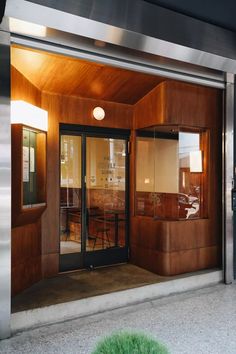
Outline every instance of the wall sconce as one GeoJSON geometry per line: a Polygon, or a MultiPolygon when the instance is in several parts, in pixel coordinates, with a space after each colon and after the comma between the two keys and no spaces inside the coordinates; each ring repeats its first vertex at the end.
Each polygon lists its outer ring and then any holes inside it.
{"type": "Polygon", "coordinates": [[[11,101],[11,121],[12,125],[14,123],[23,124],[30,127],[44,131],[48,131],[48,112],[40,108],[28,103],[24,101],[16,100],[18,101],[11,101]]]}
{"type": "Polygon", "coordinates": [[[105,112],[103,108],[99,107],[95,107],[93,110],[93,117],[97,120],[103,120],[105,117],[105,112]]]}
{"type": "Polygon", "coordinates": [[[190,172],[194,172],[194,173],[198,172],[199,173],[203,172],[202,163],[202,151],[200,150],[196,151],[191,151],[190,154],[190,172]]]}

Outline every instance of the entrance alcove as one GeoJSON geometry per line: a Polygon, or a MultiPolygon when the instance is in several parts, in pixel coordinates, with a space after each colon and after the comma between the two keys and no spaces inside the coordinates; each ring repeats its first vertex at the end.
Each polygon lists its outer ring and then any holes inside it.
{"type": "MultiPolygon", "coordinates": [[[[126,221],[127,229],[120,232],[126,232],[127,242],[127,252],[122,260],[160,275],[169,276],[221,266],[221,187],[220,183],[221,167],[222,96],[220,90],[169,80],[162,77],[112,67],[21,47],[12,46],[12,100],[22,100],[42,108],[48,112],[46,191],[47,198],[45,212],[36,220],[28,220],[25,224],[12,228],[12,290],[15,295],[42,279],[56,276],[60,269],[60,242],[61,238],[60,225],[65,223],[64,217],[60,213],[60,206],[71,193],[71,189],[61,184],[60,163],[63,155],[60,146],[63,138],[73,131],[73,126],[79,127],[100,128],[99,134],[106,132],[110,138],[111,129],[127,133],[127,151],[118,151],[127,155],[127,175],[129,179],[126,186],[127,197],[126,201],[127,211],[126,221]],[[138,159],[137,153],[139,133],[143,131],[165,133],[167,127],[174,130],[182,129],[186,132],[198,132],[205,136],[201,143],[203,169],[199,177],[201,181],[201,197],[204,201],[201,206],[201,212],[194,218],[182,218],[176,215],[171,220],[163,214],[161,219],[152,214],[138,213],[136,166],[138,159]],[[105,118],[100,121],[93,119],[92,112],[97,105],[105,110],[105,118]],[[60,134],[61,129],[67,130],[66,135],[60,134]]],[[[105,199],[101,199],[101,189],[91,185],[91,201],[101,200],[98,206],[101,211],[105,199]]],[[[180,191],[176,182],[176,190],[165,194],[168,199],[174,193],[178,202],[175,211],[179,214],[179,193],[186,195],[186,191],[180,191]]],[[[71,220],[71,230],[82,226],[77,213],[71,220]]],[[[142,156],[141,166],[146,166],[151,157],[148,153],[142,156]]],[[[82,194],[81,183],[76,184],[75,188],[80,203],[82,194]]],[[[141,188],[138,193],[153,192],[153,200],[158,197],[158,190],[146,191],[141,188]]],[[[110,241],[106,250],[112,252],[113,245],[110,241]]],[[[116,208],[121,207],[125,197],[118,195],[122,200],[116,208]]],[[[120,263],[111,259],[110,264],[120,263]]],[[[76,269],[72,264],[67,269],[76,269]]],[[[115,208],[113,199],[110,206],[115,208]]],[[[109,231],[113,227],[110,222],[109,231]]],[[[153,202],[148,195],[148,201],[153,202]]],[[[155,173],[159,173],[156,166],[155,173]]],[[[98,172],[97,178],[101,178],[98,172]]]]}

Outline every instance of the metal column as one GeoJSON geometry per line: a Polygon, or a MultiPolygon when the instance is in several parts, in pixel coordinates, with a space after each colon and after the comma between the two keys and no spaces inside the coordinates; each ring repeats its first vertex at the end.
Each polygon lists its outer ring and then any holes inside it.
{"type": "Polygon", "coordinates": [[[234,244],[233,233],[233,222],[232,199],[232,190],[234,186],[234,74],[226,74],[226,80],[225,107],[225,114],[223,134],[224,147],[223,150],[223,159],[224,163],[223,170],[223,190],[224,192],[223,199],[223,253],[224,279],[226,284],[231,284],[234,278],[233,273],[233,248],[234,244]]]}
{"type": "Polygon", "coordinates": [[[10,336],[10,324],[11,302],[11,237],[11,136],[10,113],[10,34],[5,32],[0,31],[0,114],[0,339],[6,338],[10,336]]]}

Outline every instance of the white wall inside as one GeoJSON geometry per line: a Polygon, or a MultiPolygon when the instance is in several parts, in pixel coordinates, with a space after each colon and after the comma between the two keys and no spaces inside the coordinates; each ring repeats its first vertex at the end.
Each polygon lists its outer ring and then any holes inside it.
{"type": "Polygon", "coordinates": [[[178,140],[164,139],[139,138],[137,142],[137,152],[136,169],[137,173],[136,178],[136,190],[139,191],[169,193],[178,193],[179,187],[178,162],[178,140]]]}

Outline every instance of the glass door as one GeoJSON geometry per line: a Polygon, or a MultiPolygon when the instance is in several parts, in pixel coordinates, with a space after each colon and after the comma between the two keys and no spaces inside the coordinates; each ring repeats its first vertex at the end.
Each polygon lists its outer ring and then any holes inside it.
{"type": "Polygon", "coordinates": [[[104,135],[85,133],[77,135],[62,132],[61,137],[61,156],[60,209],[60,271],[81,268],[88,268],[124,262],[128,260],[128,191],[127,187],[128,179],[128,137],[121,137],[110,134],[104,135]]]}
{"type": "Polygon", "coordinates": [[[90,265],[95,266],[105,264],[116,263],[127,260],[127,208],[126,187],[127,173],[126,169],[127,143],[126,139],[120,139],[108,137],[86,137],[86,234],[86,257],[85,262],[88,267],[90,265]]]}
{"type": "Polygon", "coordinates": [[[70,135],[62,134],[60,140],[60,254],[62,262],[62,270],[65,262],[65,269],[71,269],[75,263],[80,267],[82,266],[82,226],[81,222],[82,200],[82,144],[81,146],[82,140],[81,136],[75,135],[70,135]]]}

